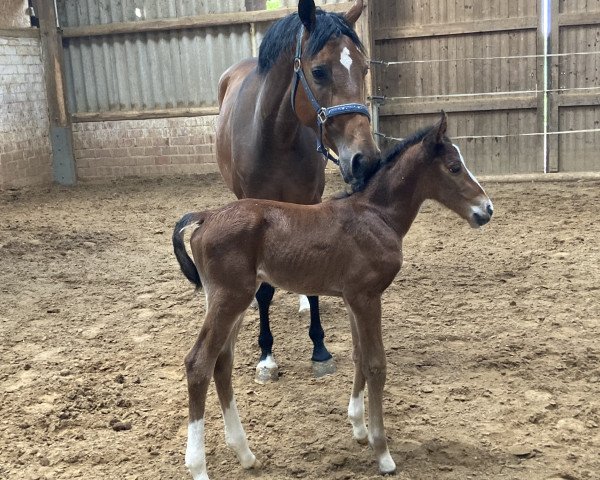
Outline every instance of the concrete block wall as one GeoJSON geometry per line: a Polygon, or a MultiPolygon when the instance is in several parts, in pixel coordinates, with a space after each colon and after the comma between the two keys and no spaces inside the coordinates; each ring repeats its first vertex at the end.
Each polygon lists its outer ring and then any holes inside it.
{"type": "Polygon", "coordinates": [[[51,157],[51,149],[49,139],[49,122],[39,38],[16,38],[0,36],[0,189],[15,188],[52,182],[51,157]]]}
{"type": "Polygon", "coordinates": [[[214,148],[215,116],[97,122],[73,124],[73,141],[78,180],[97,180],[130,176],[152,176],[207,173],[217,171],[214,148]]]}

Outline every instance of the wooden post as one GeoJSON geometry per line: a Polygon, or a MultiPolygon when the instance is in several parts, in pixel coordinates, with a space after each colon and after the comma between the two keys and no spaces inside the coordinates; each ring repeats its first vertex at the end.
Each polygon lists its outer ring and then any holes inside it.
{"type": "Polygon", "coordinates": [[[37,0],[36,9],[40,23],[40,34],[45,76],[45,81],[49,113],[50,129],[50,136],[53,159],[53,175],[56,182],[65,185],[73,185],[76,181],[76,174],[72,143],[72,128],[67,106],[65,87],[62,38],[57,27],[57,20],[54,0],[37,0]]]}

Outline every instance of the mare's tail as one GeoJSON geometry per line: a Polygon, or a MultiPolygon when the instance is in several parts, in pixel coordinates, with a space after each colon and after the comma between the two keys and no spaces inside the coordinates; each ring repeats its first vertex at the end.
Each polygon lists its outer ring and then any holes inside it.
{"type": "Polygon", "coordinates": [[[183,240],[185,229],[195,223],[199,225],[204,221],[204,213],[200,212],[186,213],[176,224],[173,232],[172,241],[175,255],[182,271],[186,278],[191,282],[196,285],[197,289],[202,288],[201,280],[197,269],[193,261],[188,254],[183,240]]]}

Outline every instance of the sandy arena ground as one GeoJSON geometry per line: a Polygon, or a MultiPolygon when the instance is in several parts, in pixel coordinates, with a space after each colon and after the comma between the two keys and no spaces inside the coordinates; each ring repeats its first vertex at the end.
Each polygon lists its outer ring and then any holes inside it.
{"type": "MultiPolygon", "coordinates": [[[[471,230],[464,222],[436,205],[427,204],[405,239],[405,266],[384,297],[384,333],[389,365],[385,401],[387,431],[400,480],[527,479],[600,479],[600,181],[485,185],[497,208],[492,223],[481,231],[471,230]]],[[[185,211],[222,205],[233,198],[216,174],[203,177],[161,180],[135,180],[70,188],[0,192],[0,478],[15,480],[52,479],[189,479],[184,464],[187,404],[183,357],[194,341],[203,317],[204,300],[180,274],[169,243],[173,224],[185,211]]],[[[265,466],[258,472],[244,472],[224,443],[222,422],[213,385],[209,391],[206,444],[210,479],[380,479],[370,450],[353,442],[346,414],[352,376],[350,331],[340,299],[322,299],[327,344],[337,360],[338,374],[320,379],[312,379],[307,317],[297,313],[296,295],[278,291],[273,308],[273,327],[282,375],[278,383],[265,386],[254,384],[254,369],[258,356],[256,311],[249,312],[238,342],[234,383],[240,412],[252,447],[265,466]]],[[[328,192],[341,188],[338,179],[329,176],[328,192]]]]}

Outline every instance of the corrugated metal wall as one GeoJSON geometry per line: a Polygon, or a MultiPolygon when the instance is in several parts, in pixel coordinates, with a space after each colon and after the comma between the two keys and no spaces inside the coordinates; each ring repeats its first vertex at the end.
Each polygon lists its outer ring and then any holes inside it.
{"type": "MultiPolygon", "coordinates": [[[[67,81],[69,106],[71,113],[164,109],[180,107],[216,106],[218,78],[231,65],[255,52],[268,24],[262,23],[256,25],[256,38],[252,37],[250,24],[161,32],[64,39],[67,81]]],[[[62,27],[72,27],[200,15],[212,13],[239,12],[262,7],[261,1],[249,0],[58,0],[59,21],[62,27]]],[[[296,6],[296,0],[283,0],[281,6],[296,6]]],[[[329,0],[317,4],[339,3],[329,0]]]]}
{"type": "MultiPolygon", "coordinates": [[[[536,58],[460,61],[464,58],[527,55],[536,54],[537,0],[524,0],[505,2],[486,0],[472,2],[452,0],[381,0],[374,3],[375,58],[389,61],[427,61],[422,63],[373,67],[376,73],[376,94],[392,97],[381,110],[380,131],[394,137],[403,137],[418,128],[436,121],[442,107],[449,112],[451,136],[474,136],[503,135],[537,131],[536,94],[502,95],[463,97],[438,97],[434,96],[474,94],[486,92],[535,91],[538,87],[536,58]],[[439,59],[459,59],[451,62],[426,62],[439,59]],[[512,23],[525,26],[512,30],[512,23]]],[[[495,174],[543,171],[544,167],[540,137],[499,137],[457,140],[466,160],[476,173],[495,174]]]]}

